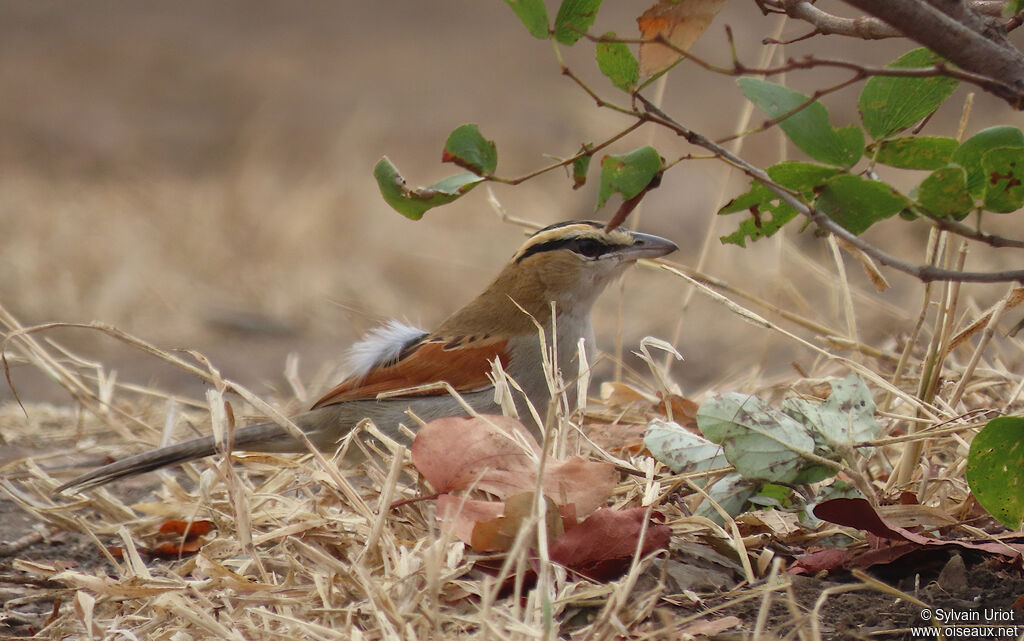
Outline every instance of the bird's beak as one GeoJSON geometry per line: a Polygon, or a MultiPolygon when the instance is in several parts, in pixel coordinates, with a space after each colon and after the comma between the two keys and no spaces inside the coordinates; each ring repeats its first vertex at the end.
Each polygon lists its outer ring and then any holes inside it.
{"type": "Polygon", "coordinates": [[[633,246],[624,248],[617,253],[621,259],[630,260],[636,260],[644,258],[655,258],[663,256],[676,251],[678,247],[675,243],[667,239],[654,235],[637,232],[630,232],[634,240],[633,246]]]}

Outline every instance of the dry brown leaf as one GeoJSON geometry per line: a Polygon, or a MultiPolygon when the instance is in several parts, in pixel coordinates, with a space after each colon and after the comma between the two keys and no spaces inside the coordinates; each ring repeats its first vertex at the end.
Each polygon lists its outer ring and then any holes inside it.
{"type": "Polygon", "coordinates": [[[951,341],[947,350],[947,354],[960,345],[987,325],[998,308],[1003,305],[1004,311],[1012,309],[1024,302],[1024,288],[1013,288],[1005,297],[985,311],[984,313],[964,329],[957,333],[951,341]]]}
{"type": "Polygon", "coordinates": [[[918,527],[938,528],[957,524],[960,520],[940,508],[925,505],[913,504],[901,504],[899,505],[879,506],[875,509],[884,520],[892,525],[905,528],[918,527]]]}
{"type": "Polygon", "coordinates": [[[891,286],[872,259],[865,252],[851,244],[841,239],[837,239],[840,246],[859,262],[863,270],[877,291],[881,292],[886,290],[891,286]]]}
{"type": "Polygon", "coordinates": [[[601,383],[600,390],[600,398],[603,403],[610,406],[619,406],[628,405],[635,402],[640,402],[653,404],[658,401],[657,397],[647,394],[636,388],[626,383],[609,381],[601,383]]]}
{"type": "Polygon", "coordinates": [[[666,399],[663,399],[655,409],[674,422],[683,426],[696,426],[696,417],[700,406],[694,401],[688,398],[675,394],[668,394],[666,399]],[[671,415],[667,412],[671,408],[671,415]]]}
{"type": "Polygon", "coordinates": [[[750,526],[767,528],[775,536],[783,538],[802,529],[797,514],[784,512],[773,509],[765,509],[746,513],[737,517],[736,521],[750,526]]]}
{"type": "MultiPolygon", "coordinates": [[[[490,520],[476,522],[473,528],[470,544],[475,551],[506,551],[510,548],[523,524],[532,514],[534,498],[533,492],[525,492],[510,497],[506,500],[502,515],[490,520]]],[[[545,496],[545,527],[548,540],[553,540],[564,533],[563,521],[557,505],[545,496]]]]}
{"type": "Polygon", "coordinates": [[[590,423],[583,426],[584,432],[593,443],[609,453],[618,454],[626,452],[634,454],[638,454],[644,450],[643,438],[647,430],[647,424],[615,423],[590,423]]]}
{"type": "Polygon", "coordinates": [[[683,635],[688,635],[692,637],[703,636],[710,637],[721,634],[725,630],[742,625],[742,622],[738,617],[732,616],[726,616],[718,619],[714,619],[697,621],[688,625],[679,631],[683,635]]]}
{"type": "MultiPolygon", "coordinates": [[[[636,19],[643,38],[649,39],[660,35],[681,51],[686,51],[708,27],[724,4],[725,0],[661,0],[636,19]]],[[[654,75],[666,69],[676,62],[681,56],[676,50],[661,44],[645,43],[640,46],[639,65],[641,74],[645,76],[654,75]]]]}
{"type": "Polygon", "coordinates": [[[644,556],[658,549],[667,548],[672,530],[668,525],[647,520],[648,508],[639,507],[620,510],[601,508],[552,543],[549,550],[551,560],[595,580],[610,580],[618,577],[628,568],[635,553],[642,531],[644,535],[639,555],[644,556]]]}

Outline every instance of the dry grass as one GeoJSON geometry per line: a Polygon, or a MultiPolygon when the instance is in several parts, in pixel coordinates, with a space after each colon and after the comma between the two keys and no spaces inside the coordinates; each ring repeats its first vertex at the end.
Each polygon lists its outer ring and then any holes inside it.
{"type": "MultiPolygon", "coordinates": [[[[430,501],[388,506],[424,491],[401,449],[348,471],[339,459],[244,455],[222,463],[202,462],[185,466],[192,490],[165,472],[154,498],[131,506],[106,488],[68,502],[52,498],[54,467],[83,445],[93,454],[120,455],[126,441],[150,446],[225,422],[223,400],[229,398],[239,414],[275,412],[255,395],[198,361],[159,350],[110,327],[96,329],[206,379],[212,388],[205,399],[175,399],[159,390],[125,386],[112,381],[101,366],[68,359],[56,345],[39,341],[47,328],[20,329],[9,313],[3,317],[10,356],[47,371],[79,401],[76,409],[28,408],[28,420],[10,405],[0,421],[0,436],[10,444],[36,445],[43,424],[51,453],[6,464],[0,489],[55,536],[62,532],[85,538],[108,563],[103,570],[64,566],[41,560],[16,560],[13,566],[37,582],[8,604],[8,614],[32,619],[33,605],[57,600],[66,604],[50,616],[34,615],[42,638],[101,636],[120,629],[142,638],[192,638],[533,639],[568,634],[585,639],[610,639],[627,631],[653,640],[704,629],[704,625],[744,626],[726,615],[750,600],[759,602],[759,615],[750,632],[766,632],[773,603],[802,614],[791,623],[811,639],[821,638],[825,602],[851,590],[883,591],[911,603],[921,603],[861,574],[862,582],[823,591],[810,614],[798,600],[765,535],[745,536],[732,517],[722,527],[700,517],[685,516],[704,493],[689,478],[673,476],[644,455],[619,460],[640,474],[626,477],[614,495],[615,505],[656,505],[673,528],[673,548],[695,541],[716,541],[741,563],[746,581],[724,595],[672,594],[653,559],[636,559],[625,578],[597,585],[546,564],[535,589],[523,590],[520,578],[531,563],[528,530],[504,559],[499,579],[475,568],[482,557],[437,529],[430,501]],[[214,521],[217,533],[196,556],[169,563],[146,564],[135,550],[151,548],[157,525],[169,519],[214,521]],[[522,599],[500,593],[504,576],[515,577],[522,599]],[[689,486],[688,508],[668,497],[689,486]],[[124,559],[110,557],[110,545],[124,549],[124,559]]],[[[969,339],[945,358],[937,394],[927,403],[909,391],[918,386],[929,352],[908,349],[900,379],[889,383],[897,354],[862,362],[835,353],[829,340],[800,338],[710,290],[702,290],[731,312],[801,344],[817,358],[804,382],[791,376],[734,383],[737,387],[771,397],[811,389],[821,377],[852,369],[868,379],[877,396],[892,398],[884,414],[888,431],[911,426],[912,435],[878,440],[876,454],[861,467],[872,479],[890,478],[890,491],[913,490],[921,502],[951,514],[968,498],[962,472],[968,436],[988,411],[1020,412],[1024,378],[999,364],[1020,356],[1018,341],[987,333],[972,350],[969,339]],[[898,460],[914,447],[925,449],[912,481],[894,483],[898,460]]],[[[625,407],[590,407],[588,420],[644,421],[625,407]]],[[[805,542],[838,531],[833,526],[800,533],[805,542]]],[[[553,434],[575,429],[564,415],[553,434]]],[[[651,392],[673,383],[662,372],[651,392]]]]}
{"type": "MultiPolygon", "coordinates": [[[[497,141],[509,175],[538,166],[537,152],[566,152],[618,125],[565,85],[546,47],[535,47],[501,3],[470,3],[453,20],[412,1],[385,15],[368,6],[319,6],[302,16],[259,3],[277,19],[246,20],[248,5],[212,10],[203,3],[153,13],[113,2],[107,15],[61,6],[58,21],[41,2],[4,7],[0,79],[6,98],[0,112],[0,305],[13,311],[2,320],[6,337],[23,323],[102,321],[160,344],[198,348],[223,375],[185,355],[127,346],[112,329],[23,333],[6,344],[12,379],[25,399],[59,398],[60,407],[27,402],[26,413],[0,390],[1,487],[39,527],[3,550],[10,556],[40,539],[88,541],[78,567],[61,567],[39,556],[17,559],[18,583],[4,583],[5,613],[32,623],[44,638],[134,635],[140,638],[534,639],[572,633],[577,638],[675,638],[752,602],[759,612],[745,632],[818,638],[830,615],[799,600],[767,537],[685,516],[700,494],[645,456],[624,461],[644,473],[621,482],[616,504],[659,504],[673,528],[673,548],[699,539],[732,550],[749,584],[723,594],[674,593],[657,560],[638,560],[625,579],[597,586],[550,567],[543,584],[520,599],[497,596],[498,582],[473,567],[479,557],[437,531],[429,501],[385,509],[422,489],[404,458],[388,458],[342,473],[334,460],[236,456],[236,468],[204,461],[184,467],[187,480],[165,473],[153,497],[134,505],[122,497],[146,488],[130,485],[67,502],[49,496],[64,468],[88,456],[111,457],[211,430],[211,400],[179,379],[204,380],[218,394],[232,388],[246,397],[229,396],[238,416],[299,409],[331,380],[331,361],[354,336],[384,316],[430,325],[478,290],[519,242],[520,230],[499,225],[478,193],[418,224],[402,220],[381,203],[368,171],[385,152],[417,183],[438,179],[437,150],[447,130],[472,120],[497,141]],[[195,558],[148,565],[131,552],[151,545],[155,525],[169,518],[213,520],[218,532],[195,558]],[[793,613],[791,627],[770,624],[772,603],[793,613]],[[291,361],[282,377],[282,354],[302,352],[304,368],[291,361]],[[273,378],[278,385],[271,395],[246,391],[273,378]],[[129,551],[124,560],[106,558],[110,544],[129,551]],[[386,44],[365,24],[388,24],[386,44]],[[524,59],[506,56],[508,43],[521,47],[524,59]],[[508,109],[508,87],[516,87],[515,109],[508,109]],[[471,91],[450,81],[472,78],[471,91]],[[266,347],[280,331],[279,352],[266,347]]],[[[923,503],[950,512],[966,498],[963,464],[970,435],[987,411],[1021,412],[1024,346],[1006,334],[1021,312],[1004,305],[962,343],[946,351],[959,332],[1008,294],[1004,287],[925,288],[898,276],[891,291],[879,295],[854,261],[811,239],[781,237],[744,251],[716,244],[728,221],[711,217],[717,200],[739,192],[743,181],[708,163],[693,162],[650,196],[641,227],[676,239],[684,250],[673,268],[712,286],[730,305],[658,266],[634,275],[597,310],[601,344],[633,349],[646,333],[668,338],[687,358],[667,375],[698,400],[711,391],[736,390],[780,397],[853,369],[870,381],[888,432],[865,467],[880,492],[911,488],[923,503]]],[[[706,79],[681,68],[664,101],[701,132],[743,129],[743,101],[693,101],[693,95],[737,95],[730,79],[706,79]]],[[[592,192],[570,197],[564,175],[496,192],[511,215],[544,222],[591,216],[592,192]]],[[[764,30],[750,5],[729,8],[743,58],[756,60],[764,30]]],[[[924,233],[896,223],[873,236],[924,260],[924,233]]],[[[1010,120],[1005,108],[980,98],[970,130],[1010,120]]],[[[779,158],[771,133],[751,141],[745,155],[764,165],[779,158]]],[[[973,269],[1007,264],[1006,254],[974,250],[966,259],[973,269]]],[[[589,417],[643,423],[637,412],[593,406],[589,417]]],[[[956,104],[929,125],[947,133],[959,117],[956,104]]],[[[900,45],[870,43],[878,62],[893,58],[900,45]]],[[[511,573],[526,565],[526,543],[506,559],[511,573]]],[[[856,121],[846,102],[832,106],[836,124],[856,121]]],[[[656,390],[650,376],[632,374],[624,368],[630,383],[656,390]]],[[[828,535],[828,529],[804,534],[800,544],[828,535]]],[[[952,245],[935,260],[957,260],[952,245]]],[[[862,576],[864,590],[886,589],[862,576]]],[[[586,72],[589,57],[569,60],[586,72]]],[[[701,45],[718,56],[721,42],[701,45]]],[[[656,138],[660,150],[680,143],[656,138]]]]}

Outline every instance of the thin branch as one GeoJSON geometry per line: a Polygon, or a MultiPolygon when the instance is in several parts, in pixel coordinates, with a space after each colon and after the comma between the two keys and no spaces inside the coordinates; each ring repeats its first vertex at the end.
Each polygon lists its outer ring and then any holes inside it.
{"type": "Polygon", "coordinates": [[[986,233],[954,220],[950,219],[935,218],[920,212],[925,220],[939,228],[968,239],[984,243],[996,248],[1024,248],[1024,240],[1014,239],[986,233]]]}
{"type": "Polygon", "coordinates": [[[600,143],[590,146],[572,156],[516,178],[504,178],[497,176],[487,176],[487,180],[504,184],[516,185],[558,168],[568,166],[581,158],[592,155],[624,137],[644,124],[646,120],[642,118],[635,121],[624,129],[600,143]]]}
{"type": "MultiPolygon", "coordinates": [[[[1009,87],[1009,91],[1001,90],[992,92],[1018,109],[1024,109],[1024,54],[992,29],[974,29],[981,20],[976,14],[965,24],[932,5],[920,0],[843,0],[848,4],[884,21],[908,37],[929,48],[961,68],[1004,83],[1009,87]]],[[[932,0],[933,4],[940,5],[954,14],[966,16],[969,10],[958,3],[951,4],[946,0],[932,0]]]]}
{"type": "MultiPolygon", "coordinates": [[[[861,79],[874,76],[903,77],[911,78],[950,77],[975,85],[987,92],[1000,97],[1013,96],[1024,104],[1024,85],[1019,89],[997,78],[957,68],[941,62],[928,67],[900,68],[866,66],[845,60],[821,58],[810,56],[798,59],[790,58],[782,65],[767,68],[749,67],[735,59],[731,67],[715,65],[676,46],[661,34],[651,38],[626,38],[583,34],[587,39],[596,43],[657,44],[671,49],[682,58],[688,59],[707,71],[729,76],[760,75],[768,77],[793,71],[824,67],[843,68],[855,72],[861,79]]],[[[605,106],[605,101],[585,87],[588,94],[600,105],[605,106]]],[[[629,112],[613,105],[607,105],[621,112],[629,112]]],[[[579,83],[578,79],[568,73],[572,77],[579,83]]]]}
{"type": "Polygon", "coordinates": [[[760,182],[782,200],[818,226],[861,250],[878,262],[915,277],[924,282],[936,281],[973,282],[997,282],[1018,281],[1024,283],[1024,270],[1010,270],[999,272],[968,272],[943,269],[928,265],[917,265],[898,258],[868,243],[844,228],[819,210],[809,206],[794,194],[771,179],[767,173],[742,159],[716,143],[678,123],[641,95],[637,95],[638,100],[645,106],[646,114],[637,114],[672,130],[692,144],[705,148],[760,182]]]}

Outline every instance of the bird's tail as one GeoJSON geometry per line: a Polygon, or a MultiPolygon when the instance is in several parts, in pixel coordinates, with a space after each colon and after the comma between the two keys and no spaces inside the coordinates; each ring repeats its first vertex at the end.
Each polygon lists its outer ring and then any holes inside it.
{"type": "MultiPolygon", "coordinates": [[[[175,464],[210,456],[218,451],[214,436],[206,436],[131,456],[87,472],[61,485],[54,492],[59,494],[68,489],[84,490],[102,485],[118,479],[140,474],[175,464]]],[[[280,426],[274,423],[261,423],[237,429],[234,434],[233,449],[268,452],[282,452],[303,451],[303,446],[280,426]]]]}

